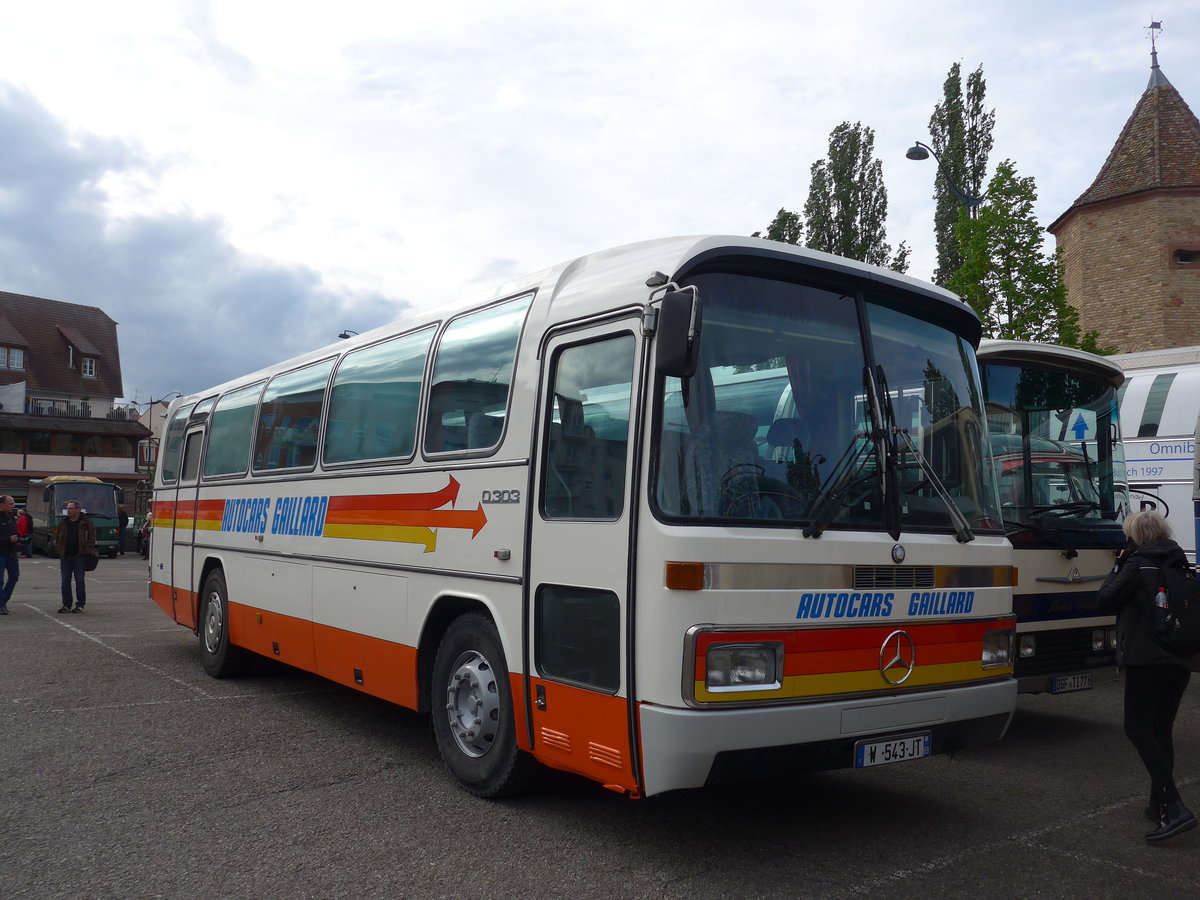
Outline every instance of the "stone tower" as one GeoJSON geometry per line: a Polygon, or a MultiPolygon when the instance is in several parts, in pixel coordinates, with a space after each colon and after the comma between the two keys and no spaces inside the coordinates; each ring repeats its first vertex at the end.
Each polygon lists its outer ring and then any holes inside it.
{"type": "Polygon", "coordinates": [[[1079,311],[1082,332],[1098,331],[1100,346],[1116,346],[1121,353],[1200,344],[1200,122],[1160,69],[1154,49],[1149,83],[1092,185],[1049,228],[1062,252],[1068,301],[1079,311]]]}

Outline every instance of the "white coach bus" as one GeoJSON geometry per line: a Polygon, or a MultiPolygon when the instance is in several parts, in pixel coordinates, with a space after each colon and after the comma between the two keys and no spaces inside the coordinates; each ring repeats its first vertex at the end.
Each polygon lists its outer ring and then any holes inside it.
{"type": "Polygon", "coordinates": [[[870,766],[955,751],[1001,738],[1014,711],[1012,553],[1001,524],[975,356],[981,323],[957,297],[903,275],[787,245],[738,237],[668,238],[596,253],[507,284],[473,305],[413,317],[174,401],[155,483],[151,597],[170,617],[198,633],[201,661],[213,677],[235,676],[260,654],[433,716],[436,743],[451,774],[476,796],[497,797],[523,788],[538,764],[577,773],[634,798],[776,772],[870,766]],[[790,416],[776,416],[783,388],[791,391],[790,416]],[[771,369],[782,379],[736,377],[771,369]]]}
{"type": "Polygon", "coordinates": [[[1200,407],[1200,346],[1178,348],[1108,356],[1123,368],[1127,379],[1120,398],[1121,423],[1131,495],[1131,510],[1156,509],[1170,522],[1176,539],[1192,561],[1196,560],[1197,539],[1193,509],[1193,461],[1195,454],[1195,430],[1200,407]]]}
{"type": "Polygon", "coordinates": [[[1006,531],[1015,548],[1014,612],[1017,616],[1018,648],[1014,670],[1021,693],[1061,693],[1092,688],[1094,670],[1115,664],[1116,618],[1096,610],[1097,591],[1125,542],[1121,523],[1128,509],[1126,469],[1118,424],[1117,393],[1125,379],[1120,366],[1103,357],[1055,345],[984,339],[978,350],[994,461],[1006,531]]]}

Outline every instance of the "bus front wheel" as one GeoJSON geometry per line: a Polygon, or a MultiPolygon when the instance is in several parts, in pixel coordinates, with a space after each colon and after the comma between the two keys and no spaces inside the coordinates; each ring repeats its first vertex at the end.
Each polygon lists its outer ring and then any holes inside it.
{"type": "Polygon", "coordinates": [[[247,672],[253,660],[253,655],[241,648],[231,645],[229,637],[229,619],[228,592],[223,573],[219,570],[213,570],[205,580],[201,598],[201,625],[199,637],[200,658],[207,674],[215,678],[237,677],[247,672]]]}
{"type": "Polygon", "coordinates": [[[441,640],[435,660],[431,682],[431,705],[434,733],[440,754],[446,766],[463,788],[481,798],[496,798],[515,794],[527,787],[536,771],[536,761],[517,748],[514,710],[508,673],[497,629],[490,619],[478,613],[467,613],[454,620],[441,640]]]}

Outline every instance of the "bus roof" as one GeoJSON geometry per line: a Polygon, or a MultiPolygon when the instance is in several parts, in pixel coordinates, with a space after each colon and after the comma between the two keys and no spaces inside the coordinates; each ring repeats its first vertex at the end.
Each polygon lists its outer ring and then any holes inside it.
{"type": "Polygon", "coordinates": [[[985,339],[980,342],[978,356],[981,362],[992,361],[1000,359],[1020,363],[1031,363],[1053,366],[1079,372],[1106,379],[1115,387],[1119,387],[1126,379],[1122,366],[1112,361],[1116,357],[1105,357],[1085,351],[1053,344],[1008,340],[985,339]]]}
{"type": "Polygon", "coordinates": [[[1197,417],[1200,412],[1200,346],[1109,357],[1125,366],[1127,378],[1120,402],[1121,428],[1124,437],[1192,436],[1197,426],[1197,417]]]}
{"type": "Polygon", "coordinates": [[[179,399],[172,404],[174,408],[317,361],[329,358],[430,323],[440,322],[460,312],[532,291],[549,296],[531,311],[531,323],[542,328],[550,321],[563,322],[609,310],[643,304],[650,289],[646,282],[656,273],[663,273],[673,282],[703,271],[720,270],[723,261],[730,264],[752,260],[768,267],[773,263],[809,266],[829,277],[853,277],[912,292],[934,307],[942,318],[957,318],[957,327],[977,344],[981,327],[976,313],[957,296],[936,286],[893,271],[798,246],[755,238],[719,235],[670,237],[640,242],[588,254],[504,284],[438,309],[420,311],[349,339],[339,341],[179,399]]]}
{"type": "Polygon", "coordinates": [[[64,483],[88,483],[103,484],[104,482],[100,479],[92,476],[80,475],[55,475],[40,479],[31,479],[31,484],[46,485],[64,483]]]}

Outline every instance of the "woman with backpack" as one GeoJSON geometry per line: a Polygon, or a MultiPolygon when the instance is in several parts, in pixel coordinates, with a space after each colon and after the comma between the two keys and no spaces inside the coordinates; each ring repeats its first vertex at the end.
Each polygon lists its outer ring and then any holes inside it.
{"type": "Polygon", "coordinates": [[[1184,661],[1165,650],[1155,636],[1156,605],[1165,606],[1162,568],[1189,569],[1186,554],[1171,537],[1170,526],[1160,514],[1147,510],[1126,517],[1123,528],[1129,542],[1098,592],[1099,611],[1118,614],[1118,638],[1117,661],[1125,676],[1124,727],[1127,736],[1139,754],[1151,778],[1150,803],[1145,812],[1159,826],[1144,838],[1153,844],[1195,828],[1198,820],[1183,804],[1173,777],[1173,724],[1191,674],[1184,661]]]}

